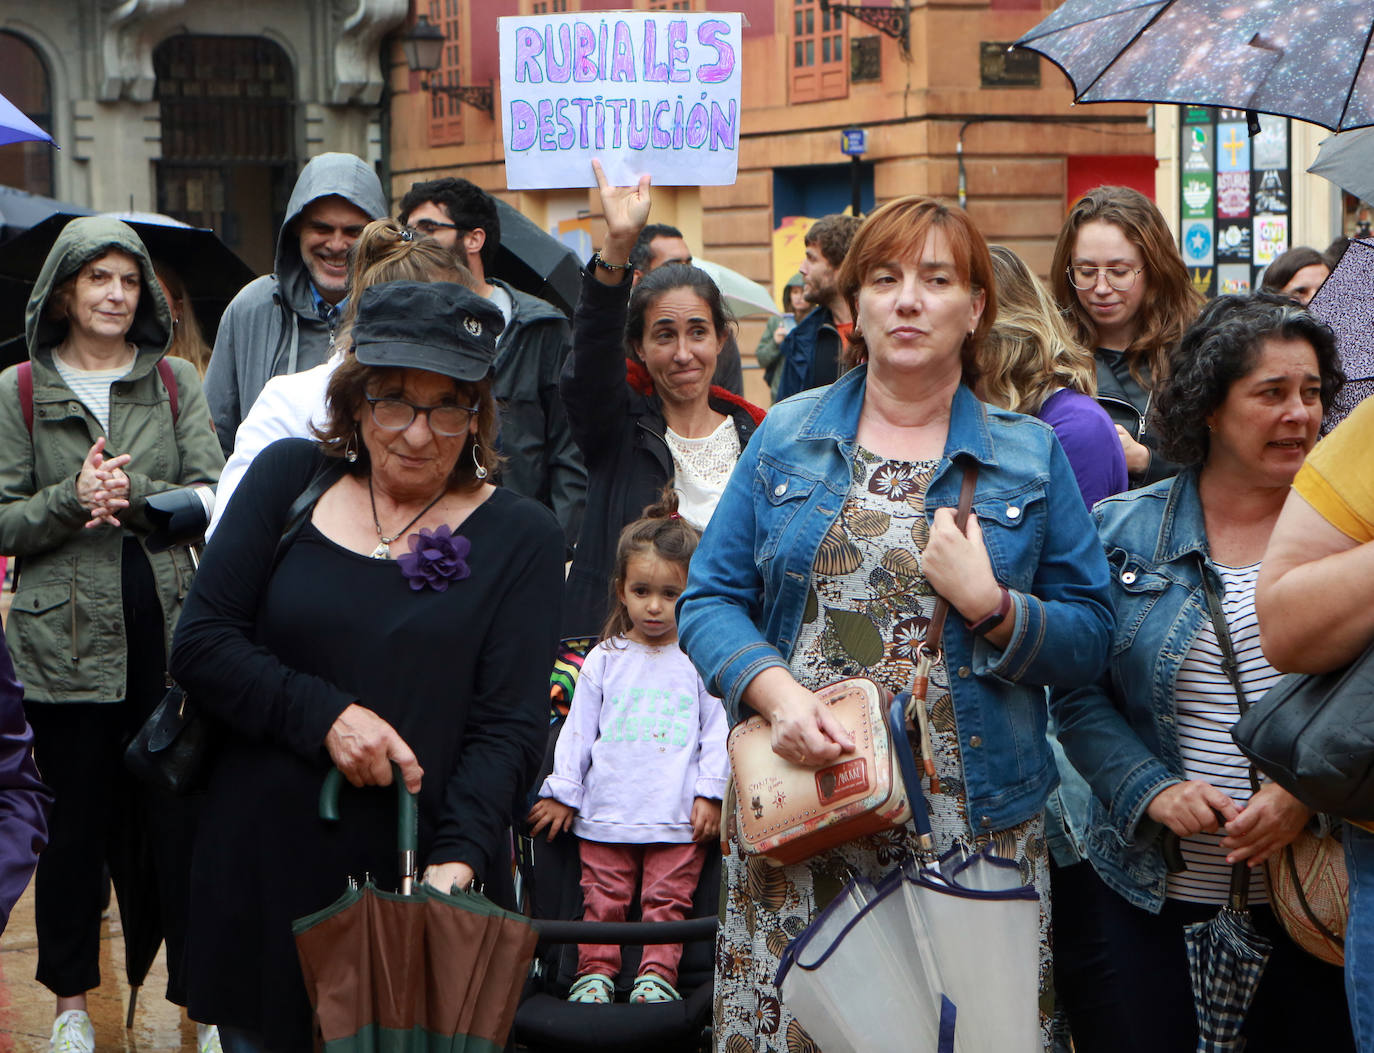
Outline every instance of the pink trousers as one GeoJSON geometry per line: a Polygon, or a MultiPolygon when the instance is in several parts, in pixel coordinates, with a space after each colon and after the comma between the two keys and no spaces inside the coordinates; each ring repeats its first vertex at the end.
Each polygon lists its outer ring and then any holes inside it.
{"type": "MultiPolygon", "coordinates": [[[[637,877],[640,881],[641,919],[646,922],[681,920],[688,916],[705,857],[706,844],[611,844],[582,840],[580,844],[581,882],[585,909],[584,921],[623,922],[634,896],[637,877]]],[[[682,944],[659,944],[645,945],[639,973],[652,972],[676,986],[682,944]]],[[[614,945],[580,945],[577,976],[595,972],[615,978],[621,967],[621,947],[614,945]]]]}

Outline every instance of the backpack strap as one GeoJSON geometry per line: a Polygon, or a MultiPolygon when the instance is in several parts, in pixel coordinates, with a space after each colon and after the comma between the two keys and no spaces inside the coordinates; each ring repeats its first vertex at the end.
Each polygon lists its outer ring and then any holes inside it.
{"type": "MultiPolygon", "coordinates": [[[[28,433],[32,436],[34,416],[32,361],[24,361],[17,365],[17,381],[21,411],[28,433]]],[[[179,390],[173,369],[164,357],[157,362],[157,371],[168,394],[173,423],[177,423],[179,416],[179,390]]]]}
{"type": "Polygon", "coordinates": [[[158,360],[157,369],[169,397],[170,407],[174,425],[177,423],[179,415],[179,394],[178,385],[172,368],[164,356],[158,360]]]}
{"type": "Polygon", "coordinates": [[[21,412],[28,432],[32,437],[34,416],[32,367],[30,361],[23,361],[17,365],[17,376],[18,390],[21,412]]]}

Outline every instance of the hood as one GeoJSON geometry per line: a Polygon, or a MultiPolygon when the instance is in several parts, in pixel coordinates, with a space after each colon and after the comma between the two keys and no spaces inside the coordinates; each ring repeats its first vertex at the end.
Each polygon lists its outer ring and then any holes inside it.
{"type": "Polygon", "coordinates": [[[162,355],[171,337],[170,312],[144,243],[133,229],[123,222],[110,217],[91,216],[73,219],[60,232],[39,273],[26,309],[25,332],[31,358],[58,345],[67,336],[68,322],[46,319],[44,310],[53,289],[78,272],[84,264],[114,247],[137,259],[143,281],[139,301],[127,339],[138,346],[140,355],[154,360],[162,355]]]}
{"type": "Polygon", "coordinates": [[[300,173],[288,203],[286,215],[279,232],[274,263],[279,284],[291,308],[299,314],[313,315],[315,310],[309,275],[300,254],[298,237],[294,228],[295,222],[311,202],[322,197],[339,196],[359,208],[372,220],[387,215],[387,200],[375,171],[360,158],[352,154],[333,152],[318,155],[311,159],[300,173]]]}
{"type": "Polygon", "coordinates": [[[804,278],[800,272],[796,272],[786,283],[783,288],[780,295],[780,303],[782,311],[784,315],[791,313],[790,299],[789,290],[794,287],[800,288],[804,288],[805,282],[804,278]]]}

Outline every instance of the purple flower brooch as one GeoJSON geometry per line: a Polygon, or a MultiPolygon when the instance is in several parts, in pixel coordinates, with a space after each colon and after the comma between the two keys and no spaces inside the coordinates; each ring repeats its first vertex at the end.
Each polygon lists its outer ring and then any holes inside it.
{"type": "Polygon", "coordinates": [[[439,592],[446,591],[450,583],[466,579],[471,572],[467,559],[472,545],[467,537],[453,534],[448,525],[444,524],[433,530],[423,528],[408,538],[410,552],[399,557],[397,562],[412,590],[419,591],[427,586],[439,592]]]}

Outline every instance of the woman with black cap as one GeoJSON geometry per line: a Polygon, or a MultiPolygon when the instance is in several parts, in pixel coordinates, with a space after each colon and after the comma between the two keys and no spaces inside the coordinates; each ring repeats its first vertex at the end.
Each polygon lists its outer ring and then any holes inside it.
{"type": "Polygon", "coordinates": [[[389,785],[394,761],[411,792],[419,792],[419,848],[424,880],[445,891],[482,880],[503,864],[500,845],[513,802],[534,777],[546,734],[547,677],[557,642],[564,543],[559,525],[545,507],[489,484],[497,417],[488,379],[502,317],[487,301],[456,283],[392,282],[363,291],[352,336],[354,356],[336,369],[328,388],[329,414],[316,442],[290,438],[269,446],[251,465],[210,546],[187,604],[173,649],[173,672],[191,695],[229,728],[211,780],[192,876],[191,1015],[219,1022],[225,1051],[310,1049],[311,1016],[289,923],[336,900],[349,876],[371,875],[380,887],[397,887],[393,794],[345,789],[340,823],[326,825],[316,815],[319,787],[332,764],[357,788],[389,785]]]}

